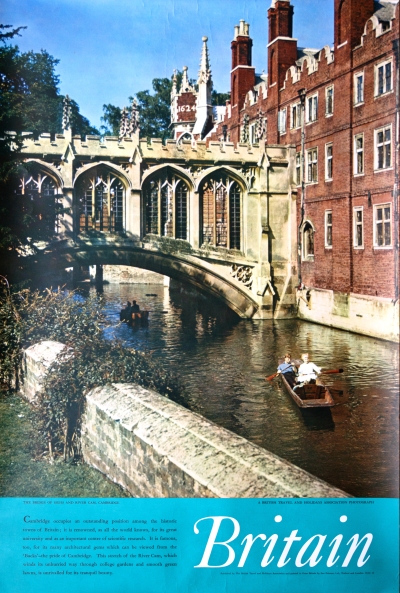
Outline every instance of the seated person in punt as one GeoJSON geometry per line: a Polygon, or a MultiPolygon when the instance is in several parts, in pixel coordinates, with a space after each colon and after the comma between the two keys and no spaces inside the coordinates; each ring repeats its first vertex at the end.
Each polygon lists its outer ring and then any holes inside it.
{"type": "Polygon", "coordinates": [[[296,377],[297,369],[295,365],[291,360],[291,353],[286,353],[284,358],[284,362],[279,365],[277,369],[277,375],[282,374],[289,384],[291,388],[296,384],[296,377]]]}
{"type": "Polygon", "coordinates": [[[305,384],[311,383],[315,384],[318,374],[320,374],[322,369],[310,361],[308,353],[304,353],[301,357],[303,361],[299,368],[298,372],[297,383],[301,386],[305,384]]]}

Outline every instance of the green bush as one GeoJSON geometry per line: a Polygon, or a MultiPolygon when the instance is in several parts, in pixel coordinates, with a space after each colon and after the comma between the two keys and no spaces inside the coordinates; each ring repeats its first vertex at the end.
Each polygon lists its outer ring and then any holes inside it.
{"type": "Polygon", "coordinates": [[[180,400],[182,389],[177,378],[159,368],[149,354],[125,347],[118,341],[105,339],[104,330],[106,323],[102,312],[104,303],[100,297],[91,295],[86,300],[73,293],[55,292],[49,289],[43,292],[27,290],[11,293],[7,288],[0,299],[0,332],[1,380],[4,386],[17,385],[21,377],[22,350],[43,340],[55,340],[67,345],[49,369],[34,408],[33,420],[38,438],[38,453],[48,449],[50,458],[62,454],[65,459],[80,455],[80,424],[87,391],[95,387],[114,382],[124,382],[135,383],[151,388],[172,399],[180,400]]]}

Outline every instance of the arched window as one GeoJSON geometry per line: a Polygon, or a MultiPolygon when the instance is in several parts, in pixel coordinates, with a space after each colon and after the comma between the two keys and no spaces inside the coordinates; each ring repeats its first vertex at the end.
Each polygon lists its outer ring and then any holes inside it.
{"type": "Polygon", "coordinates": [[[185,181],[169,170],[164,172],[157,178],[153,178],[145,183],[143,191],[144,192],[145,214],[146,214],[145,227],[146,233],[186,240],[188,236],[188,202],[189,188],[185,181]]]}
{"type": "Polygon", "coordinates": [[[79,206],[79,231],[95,230],[109,232],[120,232],[124,230],[124,215],[125,187],[121,180],[112,173],[105,169],[93,169],[87,172],[79,182],[78,188],[79,206]]]}
{"type": "Polygon", "coordinates": [[[25,215],[27,224],[33,226],[35,236],[45,238],[55,233],[59,233],[62,207],[62,197],[57,184],[54,179],[45,172],[37,172],[33,173],[23,170],[19,182],[18,190],[16,192],[21,202],[21,208],[25,215]]]}
{"type": "Polygon", "coordinates": [[[314,260],[314,229],[310,222],[307,221],[303,227],[303,242],[302,240],[303,246],[303,260],[314,260]]]}
{"type": "Polygon", "coordinates": [[[227,176],[219,178],[212,177],[205,180],[201,187],[202,229],[202,243],[217,246],[240,250],[241,244],[240,238],[241,232],[241,191],[238,183],[227,176]]]}

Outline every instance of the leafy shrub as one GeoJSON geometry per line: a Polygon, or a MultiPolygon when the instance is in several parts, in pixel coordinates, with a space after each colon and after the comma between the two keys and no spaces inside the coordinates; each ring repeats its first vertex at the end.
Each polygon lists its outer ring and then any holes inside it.
{"type": "Polygon", "coordinates": [[[158,367],[149,354],[124,347],[119,341],[104,339],[105,318],[102,312],[104,303],[100,297],[93,295],[84,300],[74,293],[55,292],[48,289],[43,292],[26,290],[12,294],[7,290],[0,299],[0,321],[4,322],[0,328],[0,342],[6,344],[0,349],[1,363],[1,381],[6,385],[17,382],[21,371],[22,349],[44,340],[56,340],[68,347],[59,354],[46,376],[34,410],[33,420],[38,437],[38,447],[41,452],[48,447],[50,458],[57,454],[63,454],[64,458],[80,455],[80,424],[87,391],[95,387],[114,382],[129,382],[152,388],[171,399],[180,400],[182,389],[176,377],[158,367]]]}

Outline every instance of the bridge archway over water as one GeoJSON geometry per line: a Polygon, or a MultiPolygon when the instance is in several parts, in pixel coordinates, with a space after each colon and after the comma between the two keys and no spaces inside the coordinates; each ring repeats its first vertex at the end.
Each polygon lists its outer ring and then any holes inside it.
{"type": "Polygon", "coordinates": [[[230,275],[230,267],[226,269],[225,274],[205,261],[188,252],[174,250],[172,243],[169,254],[165,251],[157,250],[154,244],[147,244],[121,241],[110,245],[106,240],[94,240],[90,243],[81,241],[74,245],[56,245],[35,258],[35,263],[39,266],[48,269],[65,268],[77,265],[83,266],[96,265],[127,265],[153,271],[184,283],[188,283],[200,290],[207,293],[223,302],[242,318],[259,318],[259,306],[251,291],[239,281],[230,275]]]}

